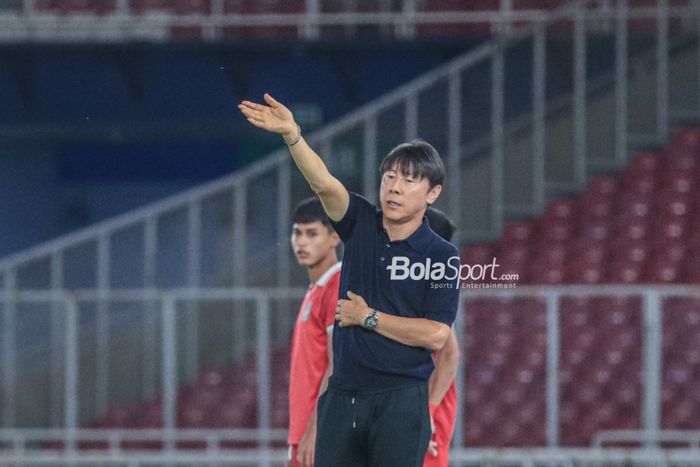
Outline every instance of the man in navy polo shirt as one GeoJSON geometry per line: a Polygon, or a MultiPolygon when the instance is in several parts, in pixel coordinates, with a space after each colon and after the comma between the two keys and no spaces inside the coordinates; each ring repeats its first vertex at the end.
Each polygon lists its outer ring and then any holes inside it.
{"type": "Polygon", "coordinates": [[[434,368],[431,352],[441,349],[449,337],[458,305],[459,258],[456,248],[433,232],[424,216],[426,210],[440,195],[445,176],[444,167],[435,149],[427,143],[419,141],[399,145],[388,154],[381,165],[380,210],[360,195],[350,192],[330,173],[321,159],[305,142],[291,112],[266,93],[264,105],[243,101],[238,108],[254,126],[282,135],[297,165],[312,189],[319,197],[345,248],[333,341],[333,370],[328,389],[319,399],[315,466],[320,467],[422,467],[431,434],[427,382],[434,368]]]}

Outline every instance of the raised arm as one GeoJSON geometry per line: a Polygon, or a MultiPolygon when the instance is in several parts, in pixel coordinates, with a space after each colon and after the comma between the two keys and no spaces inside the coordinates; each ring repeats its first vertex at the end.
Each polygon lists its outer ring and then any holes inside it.
{"type": "Polygon", "coordinates": [[[335,221],[341,220],[347,211],[349,204],[349,195],[347,190],[340,181],[330,174],[324,162],[306,142],[301,134],[301,129],[295,121],[292,112],[267,93],[264,95],[265,105],[244,100],[238,107],[243,114],[252,125],[270,132],[281,135],[288,147],[297,166],[313,191],[318,195],[329,218],[335,221]]]}

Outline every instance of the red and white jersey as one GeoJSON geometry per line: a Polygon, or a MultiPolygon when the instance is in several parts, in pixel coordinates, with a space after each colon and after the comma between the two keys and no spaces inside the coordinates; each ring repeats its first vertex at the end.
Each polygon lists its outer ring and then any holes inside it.
{"type": "Polygon", "coordinates": [[[457,414],[457,397],[455,380],[453,380],[450,387],[435,411],[434,410],[433,419],[435,427],[435,432],[432,438],[438,443],[438,457],[433,457],[428,451],[425,457],[423,467],[448,467],[449,461],[449,450],[454,431],[457,414]]]}
{"type": "Polygon", "coordinates": [[[299,310],[292,338],[289,395],[289,408],[290,412],[288,444],[298,444],[304,435],[308,422],[317,402],[319,386],[329,364],[327,351],[328,333],[332,331],[335,319],[335,312],[338,300],[341,264],[340,261],[329,268],[314,284],[310,285],[299,310]]]}
{"type": "MultiPolygon", "coordinates": [[[[453,435],[457,416],[457,401],[456,380],[452,379],[449,389],[443,397],[440,403],[433,413],[433,417],[435,432],[432,437],[438,444],[438,456],[434,457],[428,452],[426,452],[423,467],[448,467],[449,461],[449,449],[453,435]]],[[[437,358],[438,352],[433,352],[433,359],[437,358]]]]}

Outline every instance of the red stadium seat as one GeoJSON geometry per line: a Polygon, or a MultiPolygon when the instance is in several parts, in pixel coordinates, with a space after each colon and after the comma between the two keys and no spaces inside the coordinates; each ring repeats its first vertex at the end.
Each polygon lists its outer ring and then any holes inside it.
{"type": "Polygon", "coordinates": [[[464,264],[485,264],[490,263],[493,257],[492,248],[490,245],[475,245],[477,246],[472,246],[463,251],[461,255],[461,262],[464,264]]]}
{"type": "Polygon", "coordinates": [[[566,281],[572,283],[598,283],[602,281],[604,277],[604,271],[602,265],[596,262],[588,261],[584,258],[584,260],[580,260],[570,265],[567,272],[566,281]]]}
{"type": "Polygon", "coordinates": [[[170,11],[173,7],[173,0],[130,0],[129,5],[129,11],[136,14],[142,14],[160,11],[170,11]]]}
{"type": "MultiPolygon", "coordinates": [[[[569,258],[576,262],[583,262],[591,264],[598,264],[604,262],[608,257],[610,253],[606,242],[598,241],[608,237],[590,239],[586,237],[586,233],[582,232],[581,234],[582,238],[574,243],[572,251],[569,258]]],[[[602,234],[598,233],[598,237],[602,234]]]]}
{"type": "Polygon", "coordinates": [[[498,263],[507,263],[520,264],[526,261],[529,255],[529,246],[525,243],[504,243],[498,248],[496,256],[498,263]]]}
{"type": "Polygon", "coordinates": [[[106,428],[127,428],[133,426],[134,420],[132,413],[132,408],[127,406],[109,406],[100,421],[98,421],[99,426],[106,428]]]}
{"type": "MultiPolygon", "coordinates": [[[[470,34],[487,35],[491,33],[491,27],[489,23],[484,22],[482,23],[427,24],[421,24],[416,26],[416,30],[420,35],[435,36],[445,36],[470,34]]],[[[470,2],[456,2],[452,0],[426,0],[417,8],[421,11],[436,12],[465,11],[480,11],[497,10],[499,7],[497,0],[474,0],[470,2]]]]}
{"type": "Polygon", "coordinates": [[[58,11],[62,14],[66,15],[85,14],[95,14],[102,13],[113,10],[115,6],[113,1],[87,0],[64,0],[57,3],[58,11]]]}
{"type": "Polygon", "coordinates": [[[655,174],[650,172],[625,172],[623,179],[623,183],[625,191],[637,194],[650,194],[655,190],[657,182],[655,174]]]}
{"type": "Polygon", "coordinates": [[[665,161],[667,170],[670,171],[683,171],[691,175],[697,175],[697,171],[700,166],[698,159],[698,150],[678,150],[676,151],[671,151],[667,152],[667,156],[665,161]]]}
{"type": "Polygon", "coordinates": [[[534,222],[528,221],[522,222],[512,222],[506,226],[502,239],[506,242],[522,242],[530,240],[533,238],[536,231],[536,227],[534,222]]]}
{"type": "Polygon", "coordinates": [[[173,0],[173,9],[176,14],[183,15],[206,15],[211,13],[211,0],[173,0]]]}
{"type": "Polygon", "coordinates": [[[589,195],[581,198],[579,207],[581,215],[581,220],[585,225],[589,220],[600,219],[607,219],[612,215],[615,204],[611,196],[589,195]]]}
{"type": "Polygon", "coordinates": [[[573,217],[576,211],[576,206],[577,204],[575,200],[557,200],[550,203],[547,208],[544,214],[543,213],[543,218],[548,219],[569,219],[573,217]]]}
{"type": "Polygon", "coordinates": [[[674,283],[679,277],[680,271],[677,263],[667,259],[657,260],[647,265],[643,273],[642,280],[648,283],[674,283]]]}
{"type": "Polygon", "coordinates": [[[589,184],[586,193],[594,195],[608,197],[614,195],[618,191],[619,183],[619,177],[608,175],[600,175],[602,176],[597,176],[592,179],[589,184]]]}
{"type": "Polygon", "coordinates": [[[635,155],[630,165],[629,170],[632,172],[639,173],[650,172],[652,173],[656,171],[660,165],[659,162],[660,157],[657,153],[653,152],[640,152],[635,155]]]}
{"type": "Polygon", "coordinates": [[[652,213],[653,203],[648,195],[635,193],[627,193],[620,197],[617,203],[617,210],[623,217],[623,219],[642,218],[646,218],[652,213]]]}
{"type": "Polygon", "coordinates": [[[608,240],[612,233],[612,224],[608,217],[604,218],[596,218],[589,220],[585,220],[580,227],[579,234],[581,238],[587,241],[591,241],[598,242],[608,240]]]}
{"type": "Polygon", "coordinates": [[[680,131],[676,134],[672,142],[671,147],[673,149],[685,149],[700,150],[700,129],[696,128],[689,128],[680,131]]]}
{"type": "Polygon", "coordinates": [[[539,228],[540,235],[544,240],[557,241],[568,241],[574,236],[574,228],[571,221],[567,219],[553,219],[543,218],[540,223],[539,228]]]}
{"type": "Polygon", "coordinates": [[[159,399],[148,403],[139,409],[136,421],[135,426],[141,428],[159,428],[163,426],[162,403],[159,399]]]}
{"type": "Polygon", "coordinates": [[[58,0],[34,0],[34,7],[35,11],[40,12],[55,9],[58,5],[58,0]]]}

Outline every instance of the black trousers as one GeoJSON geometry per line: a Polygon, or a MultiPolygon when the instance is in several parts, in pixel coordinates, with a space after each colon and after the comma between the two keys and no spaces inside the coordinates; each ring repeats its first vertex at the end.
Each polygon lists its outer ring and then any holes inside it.
{"type": "Polygon", "coordinates": [[[431,435],[427,382],[406,387],[373,391],[353,391],[334,383],[331,376],[328,389],[318,400],[317,438],[315,452],[315,467],[422,467],[431,435]]]}

